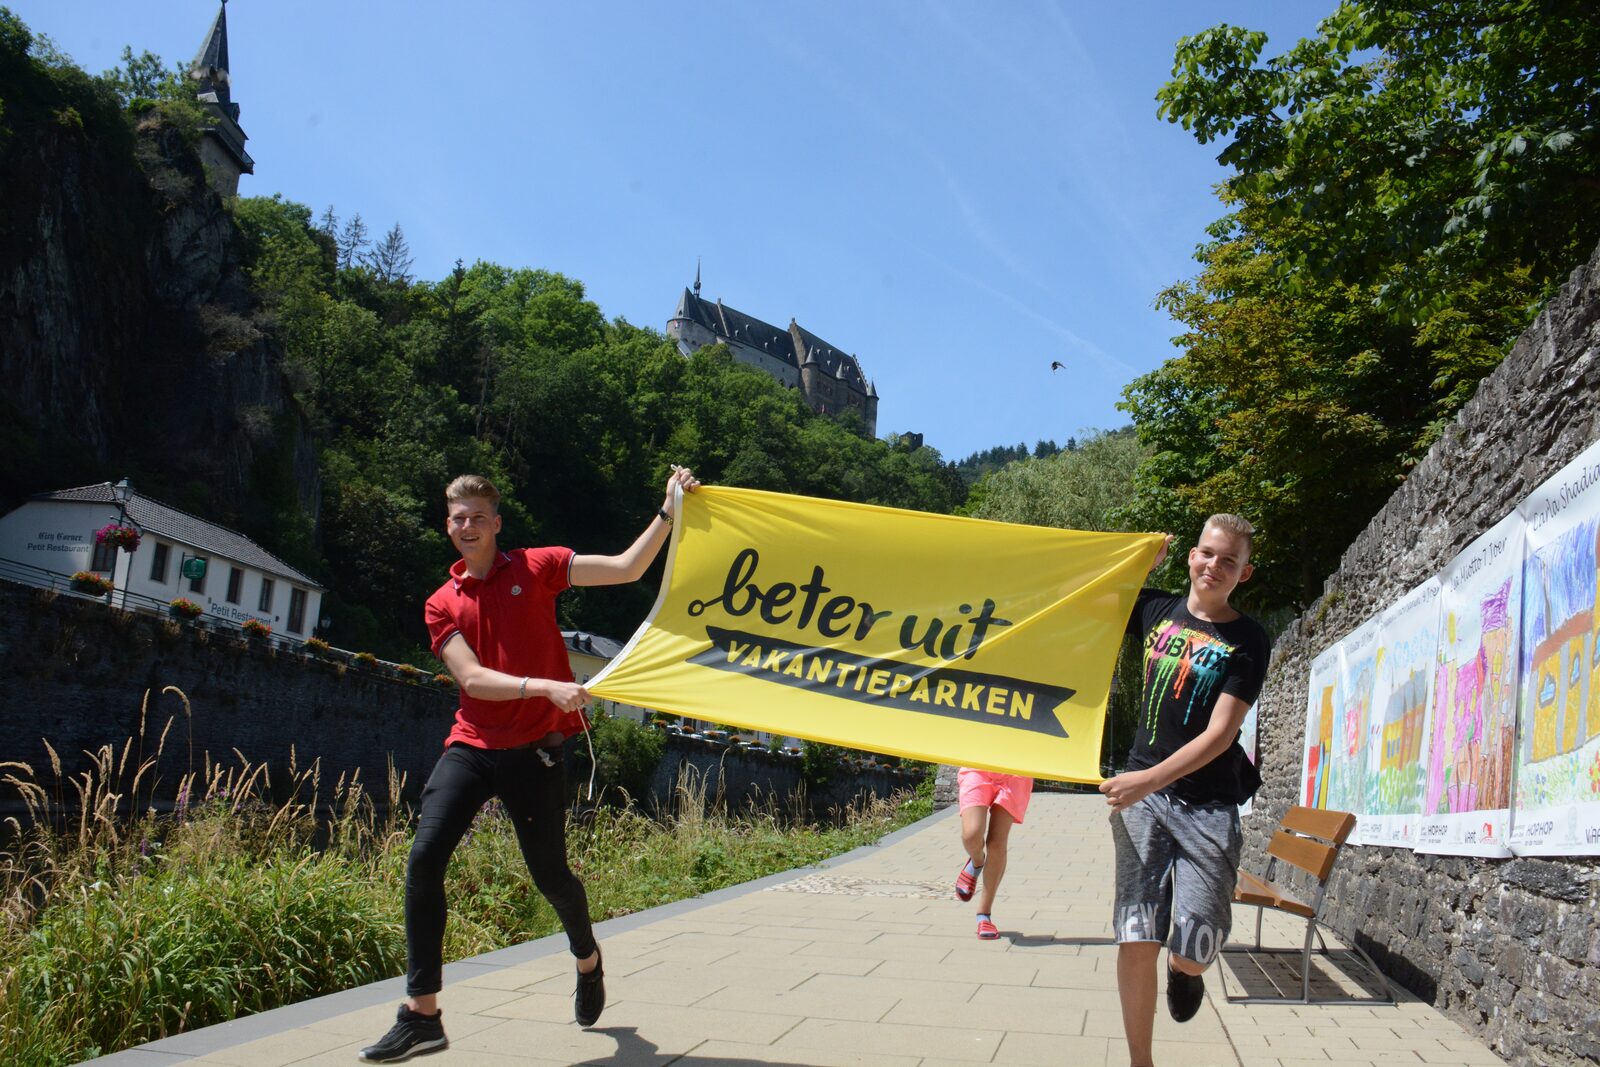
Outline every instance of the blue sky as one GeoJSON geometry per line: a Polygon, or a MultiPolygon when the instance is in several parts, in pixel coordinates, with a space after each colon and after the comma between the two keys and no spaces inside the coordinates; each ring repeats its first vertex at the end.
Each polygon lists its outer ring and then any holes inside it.
{"type": "MultiPolygon", "coordinates": [[[[704,295],[781,326],[791,319],[858,357],[881,395],[878,432],[918,431],[950,460],[993,445],[1057,439],[1127,423],[1115,406],[1126,383],[1171,357],[1175,324],[1151,305],[1160,289],[1195,272],[1192,251],[1219,210],[1211,187],[1224,176],[1211,147],[1156,117],[1153,95],[1170,74],[1175,40],[1224,21],[1268,31],[1270,56],[1313,31],[1333,0],[1131,0],[1125,3],[719,2],[456,3],[236,0],[228,5],[232,82],[257,172],[241,180],[241,195],[277,194],[344,218],[359,212],[376,236],[399,222],[424,279],[440,279],[458,258],[556,270],[579,280],[607,315],[662,329],[701,260],[704,295]]],[[[91,72],[114,66],[124,43],[174,61],[192,58],[218,9],[214,0],[2,0],[91,72]]]]}

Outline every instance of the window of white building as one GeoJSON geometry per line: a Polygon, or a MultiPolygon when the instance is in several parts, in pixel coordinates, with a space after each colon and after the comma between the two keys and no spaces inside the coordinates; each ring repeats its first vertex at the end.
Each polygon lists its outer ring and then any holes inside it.
{"type": "Polygon", "coordinates": [[[93,548],[91,563],[89,570],[97,572],[109,572],[113,570],[117,547],[110,543],[96,543],[93,548]]]}

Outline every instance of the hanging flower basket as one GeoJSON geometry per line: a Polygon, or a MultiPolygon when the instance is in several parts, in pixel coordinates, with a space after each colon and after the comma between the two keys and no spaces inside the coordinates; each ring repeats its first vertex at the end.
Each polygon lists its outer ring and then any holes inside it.
{"type": "Polygon", "coordinates": [[[203,612],[202,606],[187,598],[180,597],[169,601],[169,615],[174,618],[187,621],[198,618],[203,612]]]}
{"type": "Polygon", "coordinates": [[[113,588],[112,580],[93,572],[87,571],[80,571],[73,574],[70,578],[70,584],[72,589],[77,592],[93,596],[103,596],[109,594],[113,588]]]}
{"type": "Polygon", "coordinates": [[[248,638],[263,639],[271,636],[271,626],[256,619],[248,619],[242,625],[242,631],[248,638]]]}
{"type": "Polygon", "coordinates": [[[142,537],[141,533],[135,526],[112,523],[97,530],[94,535],[96,544],[108,544],[132,553],[138,549],[142,537]]]}

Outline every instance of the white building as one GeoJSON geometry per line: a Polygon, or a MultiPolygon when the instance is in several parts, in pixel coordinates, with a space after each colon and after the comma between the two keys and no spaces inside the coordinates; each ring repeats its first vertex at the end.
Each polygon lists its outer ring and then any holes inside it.
{"type": "Polygon", "coordinates": [[[270,626],[274,637],[303,642],[317,627],[324,588],[239,533],[139,494],[125,479],[118,484],[104,483],[39,494],[0,519],[0,577],[44,587],[64,588],[71,574],[84,570],[110,578],[114,587],[110,602],[119,607],[165,612],[171,600],[183,597],[202,607],[207,619],[239,625],[252,618],[270,626]],[[95,531],[110,524],[132,526],[142,534],[137,550],[130,552],[95,543],[95,531]]]}

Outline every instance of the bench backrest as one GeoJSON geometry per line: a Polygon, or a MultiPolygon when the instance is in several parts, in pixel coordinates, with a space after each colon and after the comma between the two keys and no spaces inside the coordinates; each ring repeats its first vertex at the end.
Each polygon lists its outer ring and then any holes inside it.
{"type": "Polygon", "coordinates": [[[1305,871],[1321,883],[1325,882],[1331,872],[1339,850],[1356,825],[1356,816],[1351,813],[1293,806],[1284,816],[1267,849],[1268,855],[1305,871]]]}

